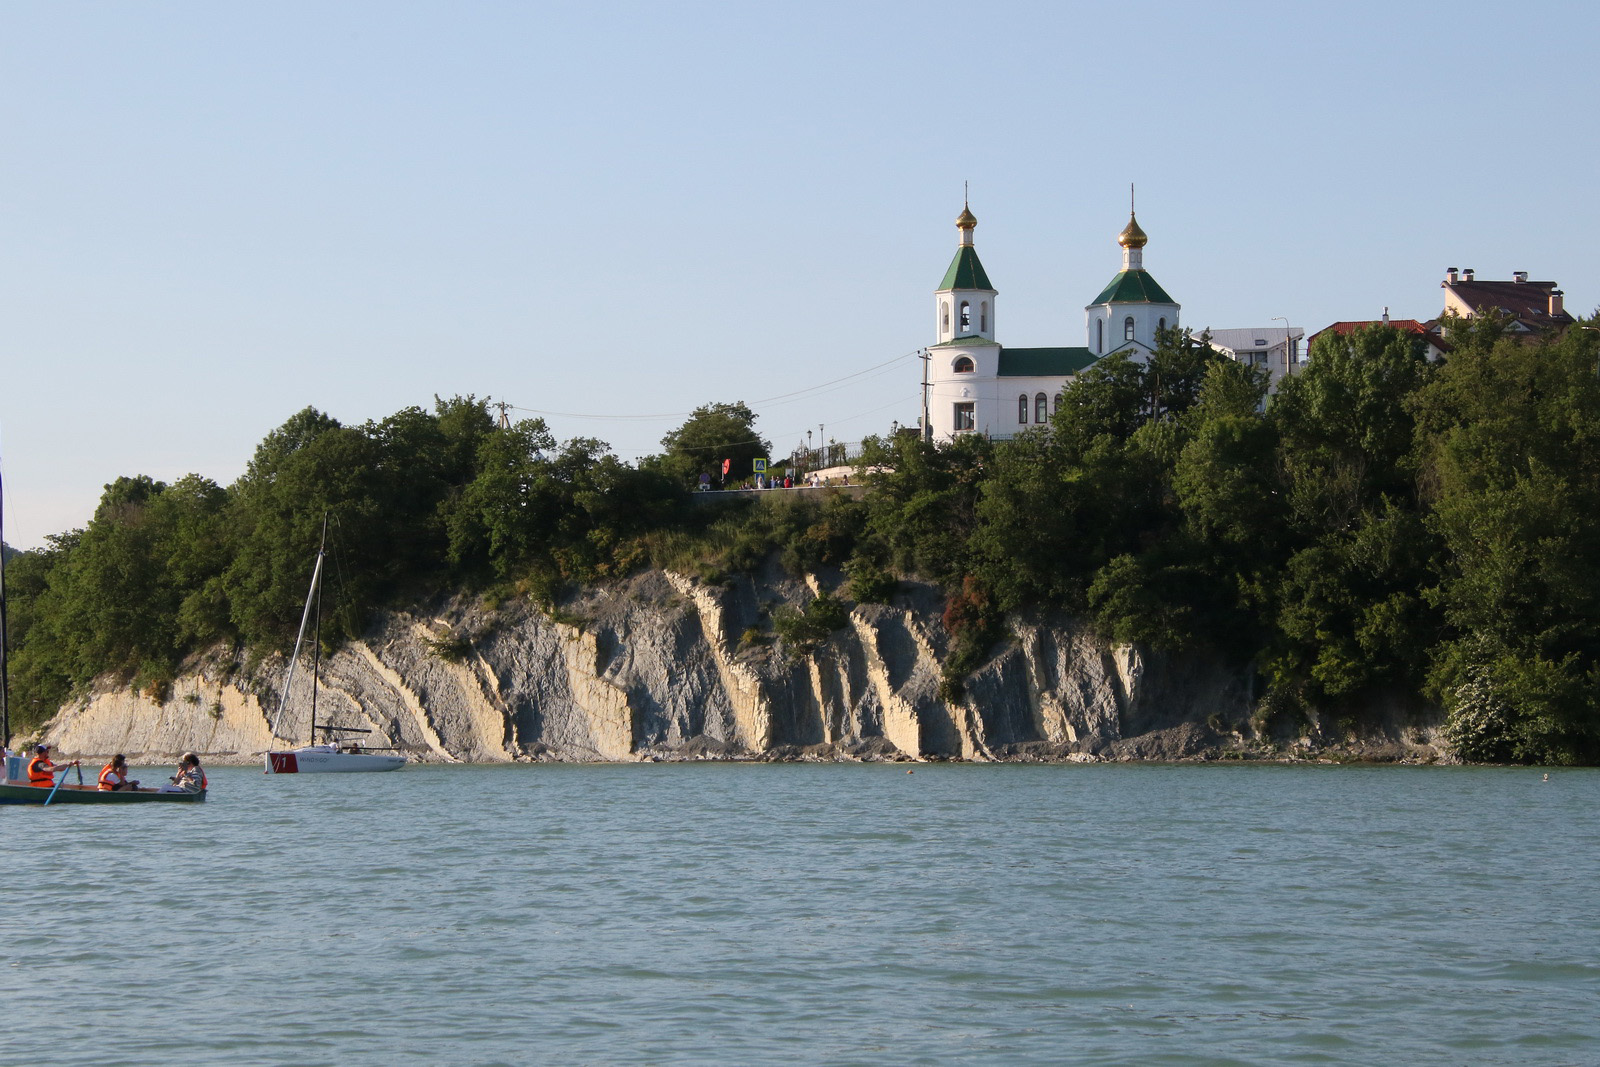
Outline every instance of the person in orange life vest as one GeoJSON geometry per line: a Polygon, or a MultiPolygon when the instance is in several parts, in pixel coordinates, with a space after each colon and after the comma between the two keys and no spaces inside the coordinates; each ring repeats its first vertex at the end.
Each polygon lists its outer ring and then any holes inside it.
{"type": "Polygon", "coordinates": [[[52,747],[46,743],[41,743],[35,746],[35,756],[28,764],[28,774],[31,786],[50,788],[54,785],[54,774],[59,769],[77,765],[78,761],[56,765],[50,759],[48,755],[52,747]]]}
{"type": "Polygon", "coordinates": [[[137,790],[139,782],[128,780],[126,776],[128,769],[125,756],[121,753],[114,755],[101,771],[98,780],[98,789],[102,791],[137,790]]]}

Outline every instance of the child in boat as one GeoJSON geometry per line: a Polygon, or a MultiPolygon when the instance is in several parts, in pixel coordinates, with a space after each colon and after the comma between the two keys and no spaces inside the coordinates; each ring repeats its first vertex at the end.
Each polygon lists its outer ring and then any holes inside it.
{"type": "Polygon", "coordinates": [[[127,763],[124,755],[118,752],[105,766],[100,773],[98,781],[98,789],[102,791],[132,791],[137,790],[139,782],[127,780],[127,763]]]}

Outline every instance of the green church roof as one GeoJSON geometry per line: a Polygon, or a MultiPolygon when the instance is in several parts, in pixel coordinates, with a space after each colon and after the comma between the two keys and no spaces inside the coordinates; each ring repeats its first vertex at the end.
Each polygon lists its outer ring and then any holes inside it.
{"type": "Polygon", "coordinates": [[[927,346],[931,348],[976,347],[982,346],[999,347],[998,341],[976,334],[953,337],[950,341],[940,342],[927,346]]]}
{"type": "Polygon", "coordinates": [[[968,244],[959,247],[941,283],[936,291],[955,290],[983,290],[994,291],[974,248],[968,244]]]}
{"type": "Polygon", "coordinates": [[[998,360],[997,377],[1039,377],[1075,375],[1095,361],[1096,357],[1085,347],[1046,347],[1042,348],[1003,348],[998,360]]]}
{"type": "Polygon", "coordinates": [[[1129,303],[1176,304],[1147,271],[1141,269],[1120,271],[1102,292],[1092,301],[1090,306],[1109,303],[1129,303]]]}

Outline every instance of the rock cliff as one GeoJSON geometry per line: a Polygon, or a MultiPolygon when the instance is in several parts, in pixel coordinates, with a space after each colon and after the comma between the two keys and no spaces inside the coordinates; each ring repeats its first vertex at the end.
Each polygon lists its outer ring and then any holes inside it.
{"type": "MultiPolygon", "coordinates": [[[[492,606],[459,598],[426,613],[393,612],[323,662],[317,720],[371,730],[371,744],[399,746],[420,760],[485,762],[519,760],[628,761],[689,758],[1034,760],[1039,759],[1179,759],[1284,751],[1317,743],[1304,729],[1273,742],[1253,736],[1248,676],[1210,657],[1154,655],[1132,647],[1109,647],[1075,619],[1014,618],[1011,635],[967,681],[962,701],[940,696],[941,665],[948,649],[936,590],[906,582],[893,604],[854,604],[846,626],[804,654],[772,639],[771,615],[780,604],[804,606],[820,586],[772,570],[716,586],[660,570],[585,593],[550,616],[523,602],[492,606]]],[[[108,684],[59,712],[45,732],[64,752],[162,761],[191,748],[215,763],[253,763],[269,748],[304,742],[310,719],[311,672],[296,671],[276,738],[271,731],[286,665],[276,656],[247,668],[239,657],[218,651],[200,659],[160,697],[108,684]]],[[[1399,728],[1360,742],[1386,758],[1431,758],[1430,737],[1399,728]]]]}

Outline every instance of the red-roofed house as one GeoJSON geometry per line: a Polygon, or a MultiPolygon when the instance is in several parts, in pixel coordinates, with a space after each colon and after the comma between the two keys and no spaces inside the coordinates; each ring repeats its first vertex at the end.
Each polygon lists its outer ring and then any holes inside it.
{"type": "Polygon", "coordinates": [[[1511,281],[1478,281],[1472,268],[1460,271],[1451,266],[1442,285],[1445,291],[1445,314],[1453,313],[1465,317],[1473,317],[1483,310],[1495,309],[1509,316],[1508,331],[1513,334],[1534,334],[1570,326],[1576,320],[1563,308],[1563,294],[1553,281],[1529,281],[1527,271],[1515,271],[1511,281]]]}
{"type": "Polygon", "coordinates": [[[1381,320],[1349,321],[1336,322],[1311,337],[1308,343],[1308,350],[1313,350],[1318,338],[1330,333],[1340,336],[1348,336],[1357,329],[1374,326],[1390,326],[1402,332],[1416,335],[1426,344],[1426,358],[1431,362],[1438,360],[1451,351],[1451,346],[1427,324],[1413,319],[1390,319],[1386,308],[1384,316],[1381,320]]]}

